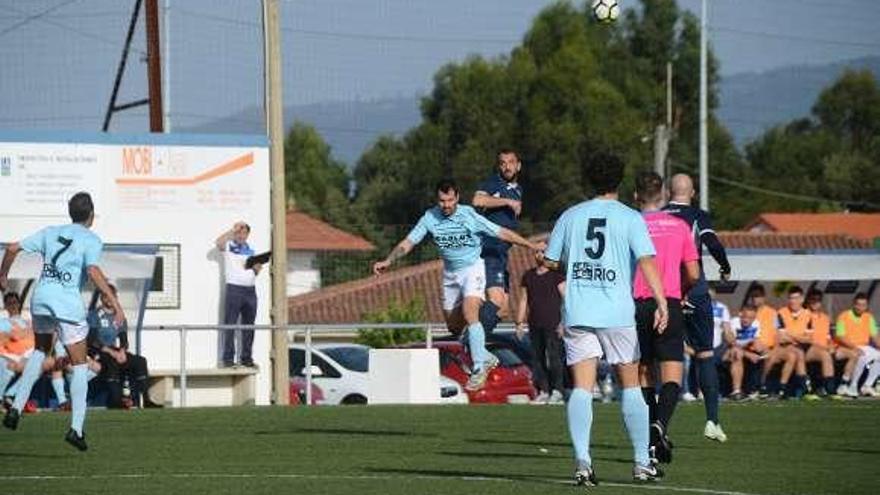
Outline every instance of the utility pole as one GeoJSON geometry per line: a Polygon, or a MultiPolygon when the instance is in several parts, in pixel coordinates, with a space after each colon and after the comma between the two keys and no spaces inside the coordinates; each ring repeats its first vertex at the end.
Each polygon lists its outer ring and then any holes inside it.
{"type": "Polygon", "coordinates": [[[275,405],[289,405],[289,378],[287,333],[286,329],[288,312],[286,288],[287,255],[286,236],[286,187],[284,161],[284,142],[282,90],[282,73],[278,0],[263,0],[263,9],[265,85],[264,98],[269,144],[271,199],[272,245],[273,259],[271,264],[272,286],[272,323],[277,327],[272,332],[272,348],[273,388],[272,396],[275,405]]]}
{"type": "Polygon", "coordinates": [[[162,90],[161,65],[159,30],[158,0],[146,0],[145,19],[147,43],[148,73],[148,88],[150,127],[150,132],[163,132],[162,90]]]}
{"type": "Polygon", "coordinates": [[[708,148],[708,114],[707,41],[707,0],[701,0],[700,56],[700,83],[699,106],[699,174],[700,208],[706,211],[709,211],[708,148]]]}
{"type": "Polygon", "coordinates": [[[662,177],[667,177],[667,159],[670,141],[672,136],[672,66],[671,62],[667,62],[666,67],[666,124],[660,124],[655,128],[654,149],[655,162],[654,165],[655,172],[662,177]]]}
{"type": "Polygon", "coordinates": [[[170,22],[171,12],[171,0],[165,0],[163,11],[163,38],[164,54],[163,58],[164,66],[163,73],[164,77],[163,114],[163,120],[164,132],[170,133],[172,129],[170,111],[171,113],[171,87],[170,83],[171,79],[170,22]]]}

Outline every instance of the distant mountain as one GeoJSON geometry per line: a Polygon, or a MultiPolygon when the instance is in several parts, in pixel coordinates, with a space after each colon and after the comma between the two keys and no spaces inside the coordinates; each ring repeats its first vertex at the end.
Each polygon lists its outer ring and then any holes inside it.
{"type": "MultiPolygon", "coordinates": [[[[378,137],[388,134],[401,135],[420,122],[419,98],[415,96],[407,98],[400,98],[359,101],[334,101],[287,107],[284,112],[284,124],[286,129],[296,120],[313,125],[330,145],[334,156],[352,166],[356,163],[360,156],[378,137]]],[[[265,120],[263,108],[251,107],[235,114],[199,125],[176,128],[175,132],[210,133],[230,133],[259,134],[264,132],[265,120]]]]}
{"type": "Polygon", "coordinates": [[[785,67],[759,73],[744,73],[723,77],[720,84],[721,98],[719,113],[719,118],[731,132],[740,147],[764,133],[767,129],[794,119],[810,115],[811,109],[821,91],[832,83],[847,69],[870,69],[880,80],[880,57],[868,57],[824,65],[805,65],[785,67]]]}
{"type": "MultiPolygon", "coordinates": [[[[813,66],[792,66],[759,73],[743,73],[723,77],[720,84],[721,98],[719,117],[731,132],[740,147],[759,136],[768,129],[796,118],[808,116],[818,94],[840,76],[846,68],[871,69],[880,79],[880,57],[868,57],[844,62],[813,66]]],[[[285,128],[297,120],[314,125],[330,145],[335,157],[353,166],[364,151],[380,136],[386,134],[400,135],[420,123],[419,96],[362,101],[334,101],[287,107],[284,113],[285,128]]],[[[235,114],[201,125],[175,129],[180,132],[223,133],[262,133],[264,128],[264,117],[262,108],[253,107],[235,114]]]]}

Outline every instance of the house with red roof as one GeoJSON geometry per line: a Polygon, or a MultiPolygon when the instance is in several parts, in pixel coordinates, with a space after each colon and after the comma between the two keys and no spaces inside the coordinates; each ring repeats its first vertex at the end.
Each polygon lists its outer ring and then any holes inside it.
{"type": "Polygon", "coordinates": [[[819,234],[839,234],[848,235],[854,238],[871,241],[880,238],[880,213],[765,213],[760,215],[744,229],[750,232],[810,233],[819,234]]]}
{"type": "Polygon", "coordinates": [[[318,255],[323,252],[366,252],[375,250],[374,245],[361,237],[342,230],[299,211],[289,210],[286,217],[287,255],[287,295],[292,296],[306,293],[320,288],[322,284],[321,276],[317,261],[318,255]]]}

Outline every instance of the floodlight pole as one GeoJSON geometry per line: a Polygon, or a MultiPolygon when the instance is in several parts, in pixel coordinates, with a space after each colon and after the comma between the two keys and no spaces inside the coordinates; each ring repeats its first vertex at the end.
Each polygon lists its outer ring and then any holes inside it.
{"type": "Polygon", "coordinates": [[[701,0],[701,9],[700,48],[700,83],[699,106],[699,174],[700,208],[709,211],[708,149],[708,108],[707,45],[707,0],[701,0]]]}
{"type": "Polygon", "coordinates": [[[286,188],[284,161],[284,135],[282,109],[282,75],[278,0],[263,0],[263,9],[265,84],[264,98],[269,143],[271,202],[272,242],[273,259],[271,263],[272,295],[272,322],[275,327],[272,332],[272,397],[275,405],[289,405],[289,376],[287,335],[286,326],[288,320],[286,286],[287,257],[286,236],[286,188]]]}

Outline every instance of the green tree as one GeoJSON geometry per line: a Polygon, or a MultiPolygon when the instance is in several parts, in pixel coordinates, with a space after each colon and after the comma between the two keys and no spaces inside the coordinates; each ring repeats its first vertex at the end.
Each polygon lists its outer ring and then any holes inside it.
{"type": "Polygon", "coordinates": [[[312,126],[296,121],[289,131],[285,140],[285,166],[287,195],[294,200],[298,210],[338,225],[345,225],[349,223],[347,208],[349,202],[347,195],[349,179],[344,163],[332,158],[330,147],[312,126]]]}
{"type": "MultiPolygon", "coordinates": [[[[394,300],[384,309],[364,315],[362,320],[369,323],[416,323],[426,321],[425,304],[424,300],[419,297],[415,297],[407,301],[394,300]]],[[[426,335],[423,328],[415,328],[392,329],[385,329],[379,328],[359,330],[355,342],[375,348],[391,347],[412,342],[423,341],[426,335]]]]}

